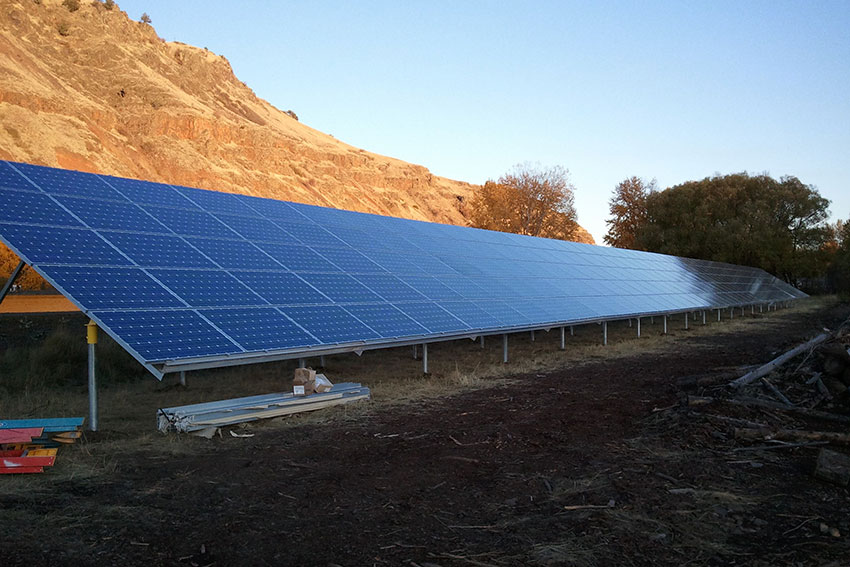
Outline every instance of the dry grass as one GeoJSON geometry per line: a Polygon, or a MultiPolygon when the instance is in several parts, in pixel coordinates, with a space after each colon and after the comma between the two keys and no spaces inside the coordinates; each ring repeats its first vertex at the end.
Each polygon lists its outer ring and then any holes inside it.
{"type": "MultiPolygon", "coordinates": [[[[728,310],[720,324],[710,318],[706,327],[692,320],[688,331],[683,331],[682,315],[669,322],[669,335],[661,335],[661,320],[643,319],[641,339],[636,338],[636,330],[623,321],[608,323],[609,346],[601,346],[602,328],[595,324],[575,327],[575,336],[567,335],[567,349],[561,352],[559,329],[536,333],[534,342],[528,333],[510,335],[510,364],[501,364],[502,348],[501,337],[487,337],[483,349],[478,341],[462,340],[429,345],[430,375],[422,374],[422,361],[413,359],[412,348],[406,347],[327,357],[324,372],[333,382],[356,381],[372,388],[373,400],[254,424],[248,427],[288,427],[309,423],[358,420],[387,408],[503,384],[521,375],[532,375],[602,359],[620,359],[639,353],[668,351],[682,338],[721,333],[733,333],[752,325],[780,322],[785,313],[817,310],[836,301],[832,298],[814,298],[801,302],[786,311],[728,320],[728,310]]],[[[111,375],[102,381],[99,390],[100,423],[96,441],[60,449],[61,475],[70,478],[111,474],[115,466],[108,456],[113,451],[127,449],[129,440],[137,450],[170,455],[204,450],[210,442],[187,436],[161,435],[155,431],[155,417],[157,408],[289,390],[295,361],[289,361],[189,373],[185,389],[177,385],[175,376],[159,382],[146,377],[123,381],[115,375],[125,368],[131,373],[139,372],[133,362],[120,358],[125,355],[107,350],[106,363],[99,350],[99,360],[111,368],[111,375]]],[[[77,358],[79,379],[69,384],[31,375],[15,388],[7,387],[0,401],[0,416],[10,418],[88,415],[85,365],[77,358]]],[[[66,352],[68,337],[44,342],[65,361],[77,355],[66,352]]],[[[57,354],[39,352],[27,359],[31,369],[33,356],[44,364],[56,364],[57,354]]],[[[240,442],[227,436],[218,442],[240,442]]],[[[4,483],[4,491],[15,484],[4,483]]],[[[82,337],[79,348],[84,349],[82,337]]]]}

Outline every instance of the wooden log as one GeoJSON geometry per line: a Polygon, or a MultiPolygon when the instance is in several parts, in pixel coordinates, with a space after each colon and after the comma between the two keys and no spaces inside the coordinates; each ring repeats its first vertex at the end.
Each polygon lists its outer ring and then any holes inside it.
{"type": "Polygon", "coordinates": [[[761,381],[778,399],[788,406],[794,406],[794,404],[775,386],[766,378],[762,376],[761,381]]]}
{"type": "Polygon", "coordinates": [[[827,449],[821,449],[817,460],[817,464],[814,473],[815,477],[846,487],[850,485],[850,456],[827,449]]]}
{"type": "Polygon", "coordinates": [[[768,431],[755,429],[743,428],[739,428],[734,431],[735,438],[740,440],[759,441],[773,440],[793,442],[824,441],[835,444],[850,446],[850,434],[834,432],[791,430],[772,430],[768,431]]]}
{"type": "Polygon", "coordinates": [[[731,382],[730,385],[737,388],[744,386],[768,374],[785,363],[808,349],[810,349],[830,338],[830,333],[822,333],[808,342],[798,346],[783,354],[764,365],[750,372],[731,382]]]}
{"type": "Polygon", "coordinates": [[[850,416],[815,410],[795,406],[793,407],[776,402],[749,397],[727,398],[719,399],[710,397],[698,396],[688,396],[688,405],[692,407],[704,406],[719,402],[748,407],[755,407],[786,412],[812,418],[843,423],[850,423],[850,416]]]}

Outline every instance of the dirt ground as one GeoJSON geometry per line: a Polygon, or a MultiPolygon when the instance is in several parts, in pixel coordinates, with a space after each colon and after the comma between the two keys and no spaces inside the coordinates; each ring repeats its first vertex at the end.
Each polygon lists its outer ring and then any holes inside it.
{"type": "Polygon", "coordinates": [[[0,304],[0,313],[5,314],[43,313],[56,312],[75,312],[79,311],[76,306],[63,296],[54,294],[44,295],[8,294],[0,304]]]}
{"type": "MultiPolygon", "coordinates": [[[[432,566],[491,565],[850,565],[850,491],[812,478],[817,447],[759,451],[733,440],[730,430],[692,414],[682,403],[676,378],[762,362],[816,334],[823,326],[834,328],[850,314],[847,304],[814,312],[783,312],[729,333],[688,337],[671,344],[667,353],[638,354],[616,360],[594,360],[554,372],[521,376],[507,385],[360,414],[357,418],[283,428],[261,426],[249,428],[254,437],[192,440],[192,450],[168,452],[128,442],[124,450],[104,455],[97,446],[118,434],[90,436],[80,450],[104,464],[99,475],[16,478],[16,489],[0,489],[0,565],[310,565],[329,566],[392,565],[432,566]]],[[[791,419],[757,413],[761,419],[791,419]]]]}

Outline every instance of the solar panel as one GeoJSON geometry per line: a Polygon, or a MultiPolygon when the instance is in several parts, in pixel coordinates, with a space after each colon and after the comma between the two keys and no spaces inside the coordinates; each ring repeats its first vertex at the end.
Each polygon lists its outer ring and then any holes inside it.
{"type": "Polygon", "coordinates": [[[432,340],[499,333],[592,321],[794,299],[805,295],[763,271],[753,268],[353,212],[274,200],[0,161],[0,238],[108,332],[155,375],[179,369],[372,348],[432,340]]]}

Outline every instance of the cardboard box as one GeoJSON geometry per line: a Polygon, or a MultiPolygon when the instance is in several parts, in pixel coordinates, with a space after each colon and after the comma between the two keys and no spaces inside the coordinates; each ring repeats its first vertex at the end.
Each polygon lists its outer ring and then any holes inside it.
{"type": "Polygon", "coordinates": [[[316,391],[316,374],[315,370],[304,368],[299,368],[295,370],[295,375],[293,381],[293,394],[297,396],[310,395],[316,391]]]}
{"type": "Polygon", "coordinates": [[[328,380],[324,374],[317,374],[315,380],[315,390],[317,393],[328,392],[333,388],[333,384],[328,380]]]}

